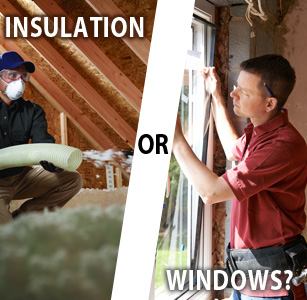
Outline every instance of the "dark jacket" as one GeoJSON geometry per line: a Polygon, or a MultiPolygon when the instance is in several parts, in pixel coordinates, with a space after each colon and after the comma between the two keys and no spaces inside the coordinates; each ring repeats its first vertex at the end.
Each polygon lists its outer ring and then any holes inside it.
{"type": "MultiPolygon", "coordinates": [[[[0,149],[15,145],[27,144],[31,140],[32,143],[54,143],[55,139],[47,132],[47,124],[44,111],[40,106],[30,101],[19,98],[18,100],[14,101],[9,108],[1,98],[0,101],[0,149]]],[[[25,167],[18,167],[0,170],[0,178],[16,175],[22,171],[25,167]]]]}

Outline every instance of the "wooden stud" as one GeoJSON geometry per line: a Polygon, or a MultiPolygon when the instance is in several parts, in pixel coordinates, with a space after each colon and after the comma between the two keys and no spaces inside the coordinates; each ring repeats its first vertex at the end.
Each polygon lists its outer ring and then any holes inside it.
{"type": "Polygon", "coordinates": [[[68,139],[67,122],[67,118],[64,112],[61,112],[60,115],[61,132],[61,144],[64,145],[68,145],[68,139]]]}
{"type": "Polygon", "coordinates": [[[122,173],[120,169],[119,168],[115,168],[115,178],[116,186],[117,188],[121,188],[122,186],[122,173]]]}

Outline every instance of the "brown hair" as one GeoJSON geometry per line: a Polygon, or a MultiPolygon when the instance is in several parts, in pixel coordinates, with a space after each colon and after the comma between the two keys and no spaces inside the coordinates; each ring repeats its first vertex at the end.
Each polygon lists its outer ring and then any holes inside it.
{"type": "Polygon", "coordinates": [[[265,87],[264,84],[266,84],[271,92],[278,101],[279,105],[283,106],[286,102],[295,85],[296,79],[295,71],[290,64],[285,58],[280,55],[274,54],[265,55],[254,58],[249,59],[244,61],[240,64],[241,70],[254,74],[260,77],[259,87],[264,97],[267,97],[269,92],[265,87]]]}

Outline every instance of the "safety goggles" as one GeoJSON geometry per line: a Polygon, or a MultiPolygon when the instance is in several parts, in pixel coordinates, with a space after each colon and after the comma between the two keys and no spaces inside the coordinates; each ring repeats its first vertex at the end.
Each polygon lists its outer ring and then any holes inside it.
{"type": "Polygon", "coordinates": [[[13,70],[5,69],[1,71],[0,72],[1,77],[11,81],[15,81],[21,78],[24,81],[29,81],[30,79],[30,73],[24,70],[13,70]]]}

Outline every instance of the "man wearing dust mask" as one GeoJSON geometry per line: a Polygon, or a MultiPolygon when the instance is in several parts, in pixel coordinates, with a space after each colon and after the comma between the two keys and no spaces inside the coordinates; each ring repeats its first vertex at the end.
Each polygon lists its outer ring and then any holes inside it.
{"type": "MultiPolygon", "coordinates": [[[[55,166],[51,163],[47,161],[41,161],[39,167],[16,167],[0,170],[0,224],[4,224],[21,214],[32,211],[41,211],[45,208],[53,209],[56,207],[61,207],[75,195],[80,189],[82,185],[82,180],[79,173],[66,171],[55,166]],[[11,213],[9,204],[13,200],[26,199],[31,198],[22,204],[20,208],[11,213]]],[[[3,53],[0,57],[0,149],[23,144],[34,143],[54,143],[55,139],[47,132],[47,124],[42,107],[28,100],[24,100],[22,96],[31,73],[35,72],[35,67],[32,62],[26,61],[17,53],[13,51],[3,53]]]]}

